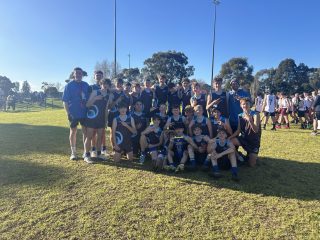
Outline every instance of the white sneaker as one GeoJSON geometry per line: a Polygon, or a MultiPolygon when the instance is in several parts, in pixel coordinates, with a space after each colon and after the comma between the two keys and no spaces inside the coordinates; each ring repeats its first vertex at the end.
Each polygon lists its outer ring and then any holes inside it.
{"type": "Polygon", "coordinates": [[[93,164],[95,162],[93,161],[92,161],[91,157],[85,156],[84,159],[85,162],[89,164],[93,164]]]}
{"type": "Polygon", "coordinates": [[[106,156],[107,155],[107,151],[106,150],[102,150],[104,151],[101,151],[101,154],[106,156]]]}
{"type": "Polygon", "coordinates": [[[77,158],[76,154],[72,153],[70,157],[70,160],[74,160],[72,161],[77,160],[77,158]]]}
{"type": "Polygon", "coordinates": [[[92,151],[91,153],[91,157],[94,158],[98,157],[97,156],[97,151],[92,151]]]}

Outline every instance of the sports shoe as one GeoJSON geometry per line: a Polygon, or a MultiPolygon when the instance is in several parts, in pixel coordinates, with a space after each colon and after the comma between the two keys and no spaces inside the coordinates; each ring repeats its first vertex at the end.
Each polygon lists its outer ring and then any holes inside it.
{"type": "Polygon", "coordinates": [[[276,128],[277,129],[281,129],[281,125],[276,125],[275,129],[276,128]]]}
{"type": "Polygon", "coordinates": [[[315,131],[313,131],[312,133],[311,131],[311,136],[317,136],[319,134],[315,131]]]}
{"type": "Polygon", "coordinates": [[[175,171],[176,169],[176,167],[172,165],[168,165],[164,166],[164,169],[170,171],[175,171]]]}
{"type": "Polygon", "coordinates": [[[107,151],[106,150],[102,150],[101,153],[103,155],[107,155],[107,151]]]}
{"type": "Polygon", "coordinates": [[[220,172],[211,172],[210,171],[209,176],[214,178],[217,179],[222,177],[222,176],[220,172]]]}
{"type": "Polygon", "coordinates": [[[184,171],[184,164],[179,164],[175,170],[176,173],[184,171]]]}
{"type": "Polygon", "coordinates": [[[141,154],[143,155],[140,155],[139,162],[140,164],[144,164],[145,160],[145,155],[141,154]]]}
{"type": "Polygon", "coordinates": [[[210,167],[209,165],[202,165],[200,169],[202,169],[200,170],[205,172],[209,171],[210,167]]]}
{"type": "Polygon", "coordinates": [[[269,130],[273,131],[276,131],[276,128],[274,127],[269,130]]]}
{"type": "Polygon", "coordinates": [[[239,176],[234,174],[233,173],[231,179],[236,182],[239,182],[240,180],[239,176]]]}
{"type": "Polygon", "coordinates": [[[90,156],[85,156],[84,159],[85,162],[89,164],[93,164],[94,162],[94,160],[93,162],[90,156]]]}
{"type": "Polygon", "coordinates": [[[91,153],[91,157],[94,158],[98,157],[97,156],[97,151],[92,151],[91,153]]]}
{"type": "Polygon", "coordinates": [[[77,160],[77,158],[76,154],[72,153],[70,157],[70,160],[74,160],[72,161],[77,160]]]}
{"type": "Polygon", "coordinates": [[[286,129],[290,129],[290,127],[288,126],[283,127],[286,129]]]}

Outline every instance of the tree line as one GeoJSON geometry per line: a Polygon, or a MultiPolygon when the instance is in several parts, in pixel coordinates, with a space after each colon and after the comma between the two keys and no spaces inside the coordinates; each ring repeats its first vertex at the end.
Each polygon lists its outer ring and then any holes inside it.
{"type": "MultiPolygon", "coordinates": [[[[230,86],[230,80],[236,76],[240,81],[240,85],[250,91],[252,95],[258,92],[264,92],[267,90],[284,92],[288,94],[299,92],[309,92],[320,88],[320,68],[310,67],[303,63],[296,64],[295,60],[289,58],[282,60],[276,68],[262,69],[253,74],[254,68],[249,63],[247,58],[243,57],[237,57],[231,59],[222,65],[218,75],[222,77],[224,85],[228,89],[230,86]]],[[[170,51],[154,53],[151,57],[145,60],[143,68],[121,68],[120,64],[111,63],[106,60],[96,63],[95,70],[101,70],[107,78],[119,77],[123,78],[130,82],[140,82],[147,77],[154,81],[158,73],[166,74],[168,82],[179,83],[182,79],[186,77],[190,78],[194,75],[195,67],[189,64],[188,58],[183,52],[170,51]]],[[[26,81],[23,82],[20,90],[20,82],[12,82],[7,76],[0,76],[0,88],[4,96],[8,95],[10,91],[19,92],[25,97],[29,96],[31,92],[30,84],[26,81]]],[[[42,91],[48,95],[58,95],[61,90],[61,84],[55,83],[42,82],[42,91]]],[[[203,81],[196,79],[203,84],[205,88],[211,87],[203,81]]],[[[72,75],[71,73],[66,82],[70,81],[72,75]]],[[[84,72],[84,76],[88,76],[87,72],[84,72]]]]}

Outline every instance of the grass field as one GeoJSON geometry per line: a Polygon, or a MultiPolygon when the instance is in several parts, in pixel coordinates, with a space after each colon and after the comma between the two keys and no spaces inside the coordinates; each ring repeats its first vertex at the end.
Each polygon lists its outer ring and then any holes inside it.
{"type": "Polygon", "coordinates": [[[320,231],[320,137],[311,137],[310,132],[296,128],[272,132],[268,130],[263,132],[259,166],[253,169],[246,167],[240,167],[241,183],[231,182],[229,172],[224,173],[225,177],[217,181],[200,172],[178,174],[156,174],[150,171],[150,166],[141,166],[135,163],[124,162],[116,167],[112,161],[92,165],[88,165],[81,161],[73,162],[69,161],[68,129],[67,120],[63,110],[50,110],[38,112],[14,113],[0,113],[0,239],[319,239],[320,231]]]}

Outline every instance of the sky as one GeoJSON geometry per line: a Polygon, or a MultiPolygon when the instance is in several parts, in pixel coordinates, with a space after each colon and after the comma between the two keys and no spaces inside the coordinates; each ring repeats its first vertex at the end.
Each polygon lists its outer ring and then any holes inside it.
{"type": "MultiPolygon", "coordinates": [[[[63,83],[75,66],[81,67],[90,74],[84,81],[91,81],[95,64],[105,59],[113,62],[114,40],[114,0],[0,0],[0,76],[7,76],[12,82],[28,80],[33,91],[40,90],[41,82],[63,83]]],[[[221,4],[217,6],[215,65],[214,73],[218,74],[222,64],[234,57],[247,57],[249,64],[254,66],[255,71],[266,68],[277,67],[281,60],[292,57],[298,64],[302,62],[311,67],[320,67],[319,59],[320,53],[320,14],[320,0],[221,0],[221,4]]],[[[128,54],[131,54],[131,67],[143,67],[143,62],[155,52],[172,50],[181,51],[189,58],[189,64],[195,67],[194,77],[209,82],[211,73],[214,6],[211,0],[117,0],[117,59],[122,68],[128,68],[128,54]]]]}

